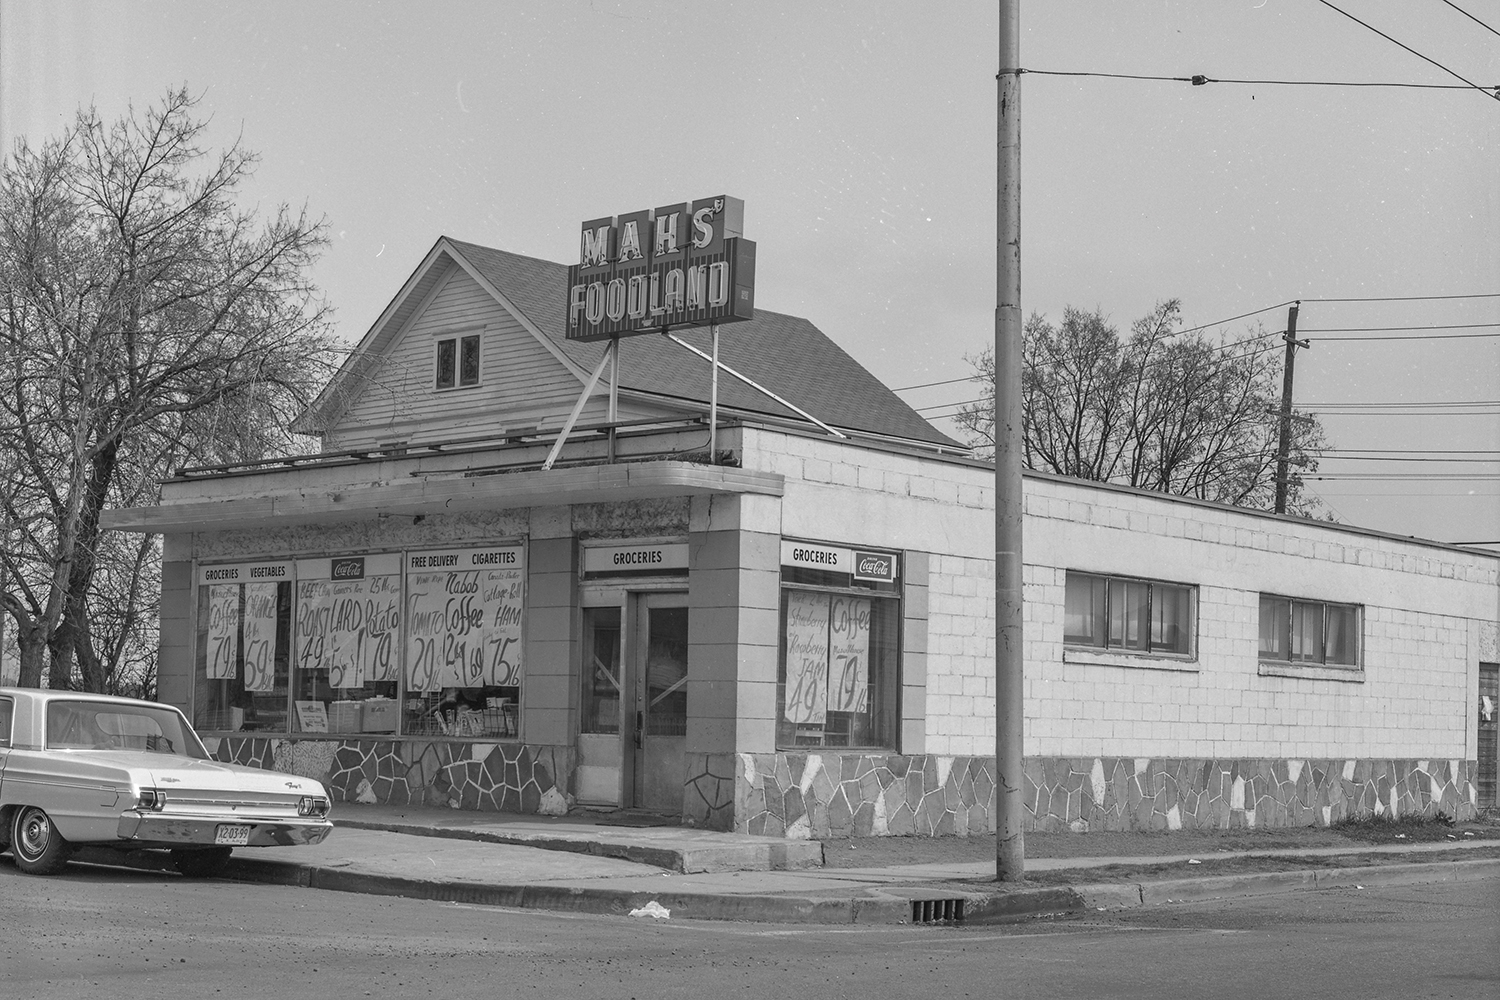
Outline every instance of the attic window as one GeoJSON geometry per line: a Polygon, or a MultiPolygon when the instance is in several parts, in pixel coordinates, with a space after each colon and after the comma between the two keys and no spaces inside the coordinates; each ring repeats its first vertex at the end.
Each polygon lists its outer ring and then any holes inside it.
{"type": "Polygon", "coordinates": [[[444,389],[477,385],[479,381],[479,354],[480,338],[477,334],[455,338],[439,339],[436,345],[436,389],[444,389]]]}

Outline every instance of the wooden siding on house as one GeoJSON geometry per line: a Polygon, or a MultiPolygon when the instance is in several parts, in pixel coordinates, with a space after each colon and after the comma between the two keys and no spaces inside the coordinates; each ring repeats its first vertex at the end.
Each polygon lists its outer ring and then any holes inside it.
{"type": "MultiPolygon", "coordinates": [[[[368,447],[394,442],[420,443],[470,436],[503,427],[558,426],[570,412],[582,387],[579,379],[460,267],[451,264],[448,273],[394,342],[325,439],[326,450],[368,447]],[[479,386],[438,391],[434,386],[436,345],[444,336],[482,333],[479,386]]],[[[591,401],[580,419],[585,422],[603,421],[608,404],[602,396],[591,401]]]]}

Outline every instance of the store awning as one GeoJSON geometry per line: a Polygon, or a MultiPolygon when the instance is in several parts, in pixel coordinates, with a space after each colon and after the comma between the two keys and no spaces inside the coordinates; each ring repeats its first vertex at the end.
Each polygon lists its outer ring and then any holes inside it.
{"type": "Polygon", "coordinates": [[[775,473],[667,461],[593,466],[491,475],[418,477],[409,482],[284,491],[216,500],[199,500],[103,512],[100,526],[108,530],[160,533],[212,531],[474,511],[611,502],[698,495],[729,494],[783,495],[784,477],[775,473]]]}

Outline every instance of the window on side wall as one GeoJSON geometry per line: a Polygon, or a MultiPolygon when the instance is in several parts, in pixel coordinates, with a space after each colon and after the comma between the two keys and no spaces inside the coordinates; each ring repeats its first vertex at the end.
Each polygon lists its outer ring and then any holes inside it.
{"type": "Polygon", "coordinates": [[[1160,581],[1090,574],[1068,570],[1066,576],[1065,617],[1065,644],[1095,649],[1189,658],[1194,655],[1194,633],[1195,587],[1160,581]]]}
{"type": "Polygon", "coordinates": [[[1298,599],[1276,595],[1261,594],[1259,605],[1259,657],[1263,661],[1320,666],[1358,668],[1360,648],[1361,612],[1360,606],[1298,599]]]}
{"type": "Polygon", "coordinates": [[[473,386],[479,384],[480,335],[475,334],[440,339],[436,342],[435,387],[439,389],[473,386]]]}

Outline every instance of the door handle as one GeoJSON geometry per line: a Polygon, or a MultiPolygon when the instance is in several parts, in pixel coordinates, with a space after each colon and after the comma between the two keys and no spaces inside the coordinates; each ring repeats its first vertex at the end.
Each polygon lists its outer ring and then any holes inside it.
{"type": "Polygon", "coordinates": [[[636,714],[634,739],[636,748],[643,748],[644,718],[644,711],[637,711],[636,714]]]}

